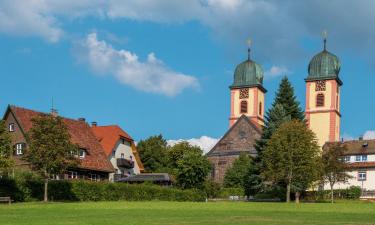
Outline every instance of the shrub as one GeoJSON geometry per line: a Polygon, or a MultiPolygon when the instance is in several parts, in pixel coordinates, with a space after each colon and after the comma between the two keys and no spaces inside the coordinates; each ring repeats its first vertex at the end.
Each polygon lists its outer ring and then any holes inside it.
{"type": "MultiPolygon", "coordinates": [[[[184,190],[168,187],[163,187],[155,185],[139,184],[112,183],[106,182],[95,182],[79,180],[73,181],[62,180],[58,181],[49,181],[48,195],[50,199],[54,201],[116,201],[120,200],[135,201],[148,201],[152,200],[175,201],[204,201],[206,197],[204,192],[202,191],[192,189],[184,190]]],[[[0,179],[0,193],[3,195],[10,196],[17,201],[24,201],[41,200],[43,197],[43,183],[40,179],[34,178],[29,180],[25,180],[26,175],[21,178],[19,176],[16,180],[8,178],[0,179]]]]}
{"type": "Polygon", "coordinates": [[[229,198],[229,196],[244,196],[244,192],[243,188],[222,188],[218,193],[218,197],[221,198],[229,198]]]}
{"type": "MultiPolygon", "coordinates": [[[[334,192],[334,199],[359,199],[361,195],[361,188],[357,186],[352,186],[346,189],[335,189],[334,192]]],[[[304,199],[307,200],[321,201],[328,200],[331,198],[331,194],[330,190],[325,190],[321,191],[309,191],[305,193],[304,199]]]]}

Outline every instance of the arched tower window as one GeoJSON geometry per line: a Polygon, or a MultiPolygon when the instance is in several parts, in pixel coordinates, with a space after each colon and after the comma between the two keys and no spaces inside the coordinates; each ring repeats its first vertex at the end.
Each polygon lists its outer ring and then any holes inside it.
{"type": "Polygon", "coordinates": [[[316,107],[323,107],[324,105],[325,98],[324,94],[320,93],[319,93],[316,98],[316,107]]]}
{"type": "Polygon", "coordinates": [[[259,102],[259,115],[262,115],[262,102],[259,102]]]}
{"type": "Polygon", "coordinates": [[[247,101],[241,101],[240,110],[241,113],[247,113],[248,109],[247,111],[248,106],[247,101]]]}

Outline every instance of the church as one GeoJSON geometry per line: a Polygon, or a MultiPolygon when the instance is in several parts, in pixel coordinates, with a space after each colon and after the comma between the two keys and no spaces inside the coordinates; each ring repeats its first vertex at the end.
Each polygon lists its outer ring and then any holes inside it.
{"type": "MultiPolygon", "coordinates": [[[[229,87],[230,91],[230,106],[229,129],[213,148],[206,154],[213,166],[211,177],[215,182],[222,183],[227,169],[232,166],[234,161],[242,152],[256,157],[255,141],[261,137],[262,127],[264,124],[264,109],[267,91],[263,83],[264,72],[261,65],[257,63],[250,58],[250,48],[248,48],[248,59],[235,67],[233,84],[229,87]]],[[[336,142],[340,141],[340,121],[341,117],[340,108],[340,88],[343,84],[339,76],[340,68],[340,61],[337,56],[329,52],[326,48],[326,38],[324,38],[324,46],[322,51],[312,57],[308,66],[308,74],[305,79],[306,91],[305,117],[309,128],[316,134],[319,146],[323,147],[328,142],[336,142]]]]}

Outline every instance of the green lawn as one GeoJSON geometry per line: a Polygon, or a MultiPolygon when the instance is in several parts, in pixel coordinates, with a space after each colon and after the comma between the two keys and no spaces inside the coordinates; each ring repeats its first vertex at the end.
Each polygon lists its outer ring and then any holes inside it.
{"type": "Polygon", "coordinates": [[[250,225],[263,224],[269,225],[276,224],[301,224],[305,225],[314,224],[356,224],[360,225],[375,224],[375,203],[351,202],[331,204],[327,203],[305,203],[300,205],[281,203],[256,203],[234,202],[185,203],[175,202],[86,202],[84,203],[51,203],[47,204],[39,203],[22,203],[9,205],[0,205],[0,225],[17,224],[34,224],[38,225],[51,224],[90,224],[101,225],[132,224],[136,225],[149,224],[171,225],[180,224],[252,224],[250,225]]]}

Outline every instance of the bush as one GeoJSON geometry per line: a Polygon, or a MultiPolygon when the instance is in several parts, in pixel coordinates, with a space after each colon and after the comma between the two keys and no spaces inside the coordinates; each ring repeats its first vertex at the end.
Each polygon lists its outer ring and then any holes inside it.
{"type": "MultiPolygon", "coordinates": [[[[53,201],[116,201],[120,200],[135,201],[148,201],[152,200],[175,201],[204,201],[206,197],[205,192],[191,189],[183,190],[167,187],[161,187],[156,185],[138,184],[113,183],[105,182],[95,182],[79,180],[75,181],[59,180],[61,181],[49,181],[48,197],[53,201]]],[[[43,196],[43,182],[39,179],[34,178],[30,180],[25,180],[25,175],[21,178],[14,179],[6,178],[0,179],[0,193],[5,196],[10,196],[16,201],[23,201],[42,200],[43,196]]]]}
{"type": "Polygon", "coordinates": [[[23,171],[15,171],[14,175],[14,179],[10,177],[4,177],[0,179],[0,196],[9,196],[15,201],[32,201],[37,199],[41,199],[43,195],[43,183],[40,177],[31,172],[23,171]]]}
{"type": "MultiPolygon", "coordinates": [[[[357,186],[352,186],[346,189],[335,189],[334,192],[334,199],[359,199],[361,195],[361,188],[357,186]]],[[[322,191],[309,191],[305,193],[304,200],[308,200],[321,201],[330,200],[331,198],[331,191],[329,190],[326,190],[322,191]]]]}
{"type": "Polygon", "coordinates": [[[218,193],[218,197],[221,198],[229,198],[229,196],[244,196],[244,192],[243,188],[222,188],[218,193]]]}

